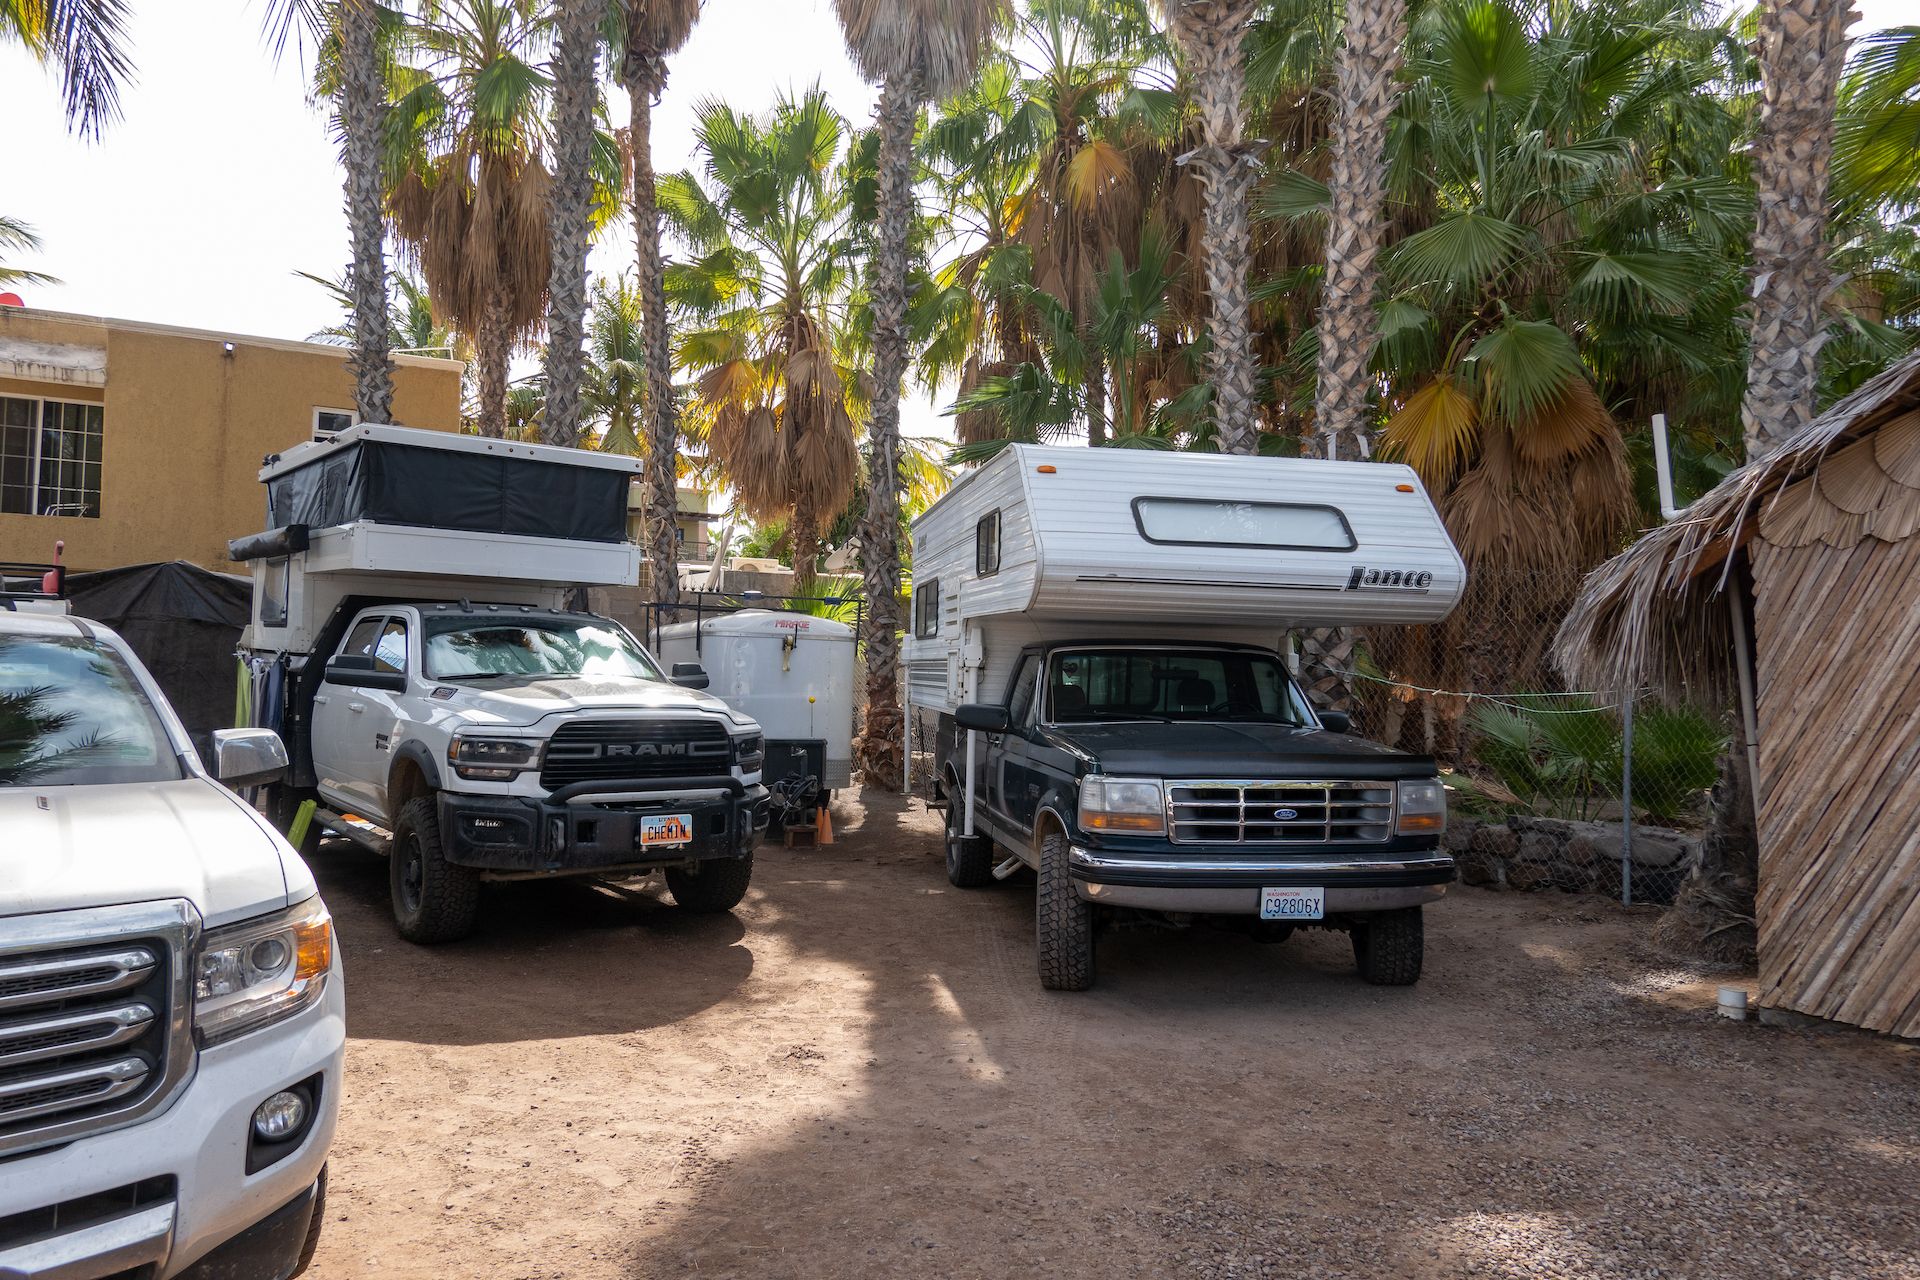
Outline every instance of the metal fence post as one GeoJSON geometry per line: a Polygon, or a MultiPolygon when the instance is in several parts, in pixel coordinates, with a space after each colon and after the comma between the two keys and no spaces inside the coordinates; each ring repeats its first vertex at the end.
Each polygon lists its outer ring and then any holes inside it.
{"type": "Polygon", "coordinates": [[[1632,906],[1633,818],[1632,793],[1634,722],[1634,696],[1628,695],[1623,708],[1622,813],[1623,837],[1622,841],[1621,872],[1622,877],[1621,900],[1623,905],[1632,906]]]}

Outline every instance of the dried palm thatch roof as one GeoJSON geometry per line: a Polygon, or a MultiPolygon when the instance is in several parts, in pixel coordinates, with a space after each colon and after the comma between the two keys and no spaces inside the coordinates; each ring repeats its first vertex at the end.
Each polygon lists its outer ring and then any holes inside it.
{"type": "Polygon", "coordinates": [[[1669,524],[1646,533],[1632,547],[1592,571],[1558,633],[1554,656],[1563,673],[1583,687],[1621,694],[1648,687],[1670,700],[1724,700],[1733,692],[1731,622],[1722,595],[1736,557],[1756,534],[1777,546],[1852,546],[1867,537],[1896,542],[1920,529],[1920,352],[1896,362],[1765,457],[1740,468],[1669,524]]]}

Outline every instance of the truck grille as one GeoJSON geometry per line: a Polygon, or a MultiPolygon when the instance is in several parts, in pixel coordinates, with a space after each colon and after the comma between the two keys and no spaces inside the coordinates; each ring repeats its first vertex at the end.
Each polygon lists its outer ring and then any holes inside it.
{"type": "Polygon", "coordinates": [[[641,779],[725,773],[729,769],[731,746],[727,730],[717,722],[701,720],[610,720],[577,722],[561,725],[547,745],[540,781],[549,790],[581,781],[641,779]]]}
{"type": "Polygon", "coordinates": [[[183,975],[198,921],[183,904],[142,904],[125,909],[58,913],[0,921],[0,1022],[0,1154],[45,1141],[66,1140],[125,1122],[161,1101],[171,1084],[183,1078],[190,1050],[183,975]],[[98,926],[107,920],[135,925],[123,939],[98,926]]]}
{"type": "Polygon", "coordinates": [[[1392,835],[1395,795],[1392,782],[1234,781],[1168,781],[1167,794],[1170,840],[1180,843],[1285,845],[1339,842],[1386,841],[1392,835]]]}

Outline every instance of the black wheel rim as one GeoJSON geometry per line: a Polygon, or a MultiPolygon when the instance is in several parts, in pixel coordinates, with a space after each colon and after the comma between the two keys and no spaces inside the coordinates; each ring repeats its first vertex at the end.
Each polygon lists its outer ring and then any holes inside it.
{"type": "Polygon", "coordinates": [[[402,856],[400,881],[402,906],[409,913],[418,910],[422,896],[424,876],[424,861],[417,836],[410,835],[405,842],[402,856]]]}

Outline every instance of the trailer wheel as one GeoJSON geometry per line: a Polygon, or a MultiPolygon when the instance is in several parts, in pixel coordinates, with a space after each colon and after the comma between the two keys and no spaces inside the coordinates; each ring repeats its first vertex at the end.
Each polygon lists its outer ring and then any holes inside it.
{"type": "Polygon", "coordinates": [[[444,858],[435,797],[430,793],[405,803],[394,826],[389,862],[392,908],[399,935],[411,942],[427,944],[455,941],[472,933],[477,919],[480,881],[477,871],[448,863],[444,858]]]}
{"type": "Polygon", "coordinates": [[[1094,907],[1077,896],[1067,865],[1068,843],[1064,834],[1057,829],[1050,831],[1042,841],[1036,905],[1036,938],[1041,986],[1049,990],[1080,991],[1092,987],[1094,974],[1094,907]]]}
{"type": "Polygon", "coordinates": [[[1410,986],[1419,980],[1423,966],[1424,937],[1422,907],[1414,906],[1370,914],[1351,927],[1351,935],[1358,974],[1370,985],[1410,986]]]}
{"type": "Polygon", "coordinates": [[[964,795],[949,784],[943,788],[948,800],[945,817],[945,839],[947,875],[952,886],[966,888],[978,888],[993,885],[993,847],[991,841],[979,835],[969,837],[964,835],[964,795]]]}
{"type": "Polygon", "coordinates": [[[670,867],[664,872],[667,885],[677,907],[696,914],[717,914],[731,911],[744,897],[749,885],[754,857],[749,853],[744,856],[704,860],[691,867],[670,867]]]}

